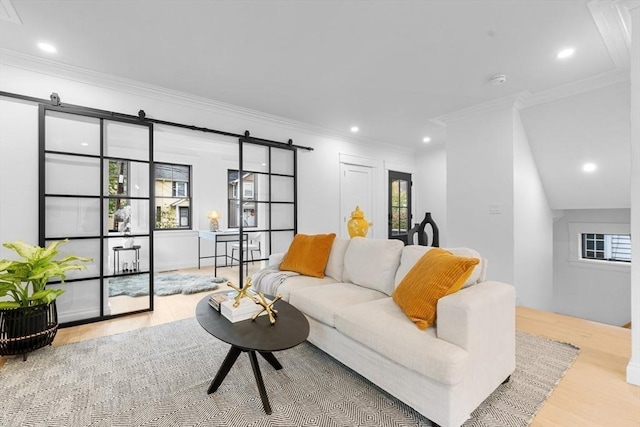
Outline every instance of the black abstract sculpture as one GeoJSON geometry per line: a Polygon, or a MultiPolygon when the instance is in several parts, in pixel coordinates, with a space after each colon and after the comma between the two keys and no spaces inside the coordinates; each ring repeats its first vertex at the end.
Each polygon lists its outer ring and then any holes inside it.
{"type": "Polygon", "coordinates": [[[414,227],[408,231],[407,240],[408,244],[414,244],[414,236],[417,235],[418,239],[417,244],[423,246],[428,246],[439,247],[439,231],[437,226],[435,222],[432,218],[430,212],[426,212],[424,220],[419,224],[416,223],[414,227]],[[430,246],[427,233],[425,231],[425,227],[430,224],[431,228],[432,240],[430,246]]]}

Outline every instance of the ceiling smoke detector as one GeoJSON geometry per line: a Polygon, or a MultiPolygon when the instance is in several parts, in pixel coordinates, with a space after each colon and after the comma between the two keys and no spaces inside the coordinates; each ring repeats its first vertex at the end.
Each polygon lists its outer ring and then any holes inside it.
{"type": "Polygon", "coordinates": [[[501,74],[493,76],[493,77],[490,79],[491,83],[496,86],[501,85],[506,82],[506,75],[502,74],[501,74]]]}

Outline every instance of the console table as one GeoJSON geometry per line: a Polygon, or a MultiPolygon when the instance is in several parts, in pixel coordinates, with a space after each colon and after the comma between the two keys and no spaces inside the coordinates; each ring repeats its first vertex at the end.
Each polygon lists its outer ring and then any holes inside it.
{"type": "Polygon", "coordinates": [[[116,246],[112,248],[114,253],[114,274],[120,273],[120,253],[124,251],[134,251],[134,262],[133,260],[131,271],[138,271],[139,269],[140,250],[141,246],[139,245],[135,245],[126,248],[122,246],[116,246]]]}

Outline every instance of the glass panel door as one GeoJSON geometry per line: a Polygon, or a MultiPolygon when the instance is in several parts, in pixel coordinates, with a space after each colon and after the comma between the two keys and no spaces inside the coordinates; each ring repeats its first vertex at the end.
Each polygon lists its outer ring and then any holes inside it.
{"type": "Polygon", "coordinates": [[[104,182],[102,195],[104,207],[103,234],[104,257],[103,270],[108,298],[105,307],[105,315],[115,315],[153,309],[153,294],[151,268],[152,263],[151,214],[150,199],[154,190],[150,187],[152,158],[150,147],[152,139],[152,129],[150,125],[109,120],[103,120],[103,166],[104,182]]]}
{"type": "Polygon", "coordinates": [[[271,253],[286,251],[297,230],[296,211],[296,149],[252,143],[250,139],[240,139],[240,170],[228,170],[228,194],[229,228],[238,228],[240,235],[244,236],[244,243],[240,246],[243,250],[236,252],[234,261],[243,267],[240,274],[240,282],[244,284],[244,277],[262,267],[271,253]]]}
{"type": "Polygon", "coordinates": [[[86,269],[69,273],[64,284],[57,284],[66,291],[57,300],[59,319],[61,324],[74,324],[125,313],[153,309],[152,291],[153,283],[148,273],[152,267],[152,242],[150,238],[150,199],[151,191],[149,173],[151,163],[152,125],[102,117],[86,110],[40,105],[40,244],[45,245],[56,240],[69,239],[69,243],[60,247],[62,255],[73,254],[92,258],[86,269]]]}
{"type": "Polygon", "coordinates": [[[389,171],[389,195],[388,216],[389,220],[388,225],[388,237],[401,240],[408,245],[408,232],[411,227],[411,222],[412,216],[411,211],[411,174],[393,171],[389,171]]]}

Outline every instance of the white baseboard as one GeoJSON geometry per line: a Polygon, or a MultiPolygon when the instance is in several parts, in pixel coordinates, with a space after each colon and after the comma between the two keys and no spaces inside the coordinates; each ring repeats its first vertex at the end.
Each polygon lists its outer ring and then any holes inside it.
{"type": "Polygon", "coordinates": [[[627,367],[627,382],[634,385],[640,386],[640,361],[630,361],[627,367]]]}
{"type": "MultiPolygon", "coordinates": [[[[197,263],[195,266],[192,262],[172,262],[154,263],[154,270],[157,272],[169,271],[174,270],[185,269],[197,267],[197,263]]],[[[204,262],[201,266],[205,266],[204,262]]]]}
{"type": "MultiPolygon", "coordinates": [[[[64,323],[71,322],[80,320],[92,318],[99,317],[101,312],[96,308],[94,309],[76,310],[62,313],[58,311],[58,323],[64,323]]],[[[105,315],[110,315],[110,307],[105,307],[105,315]]]]}

